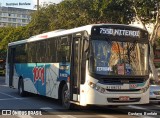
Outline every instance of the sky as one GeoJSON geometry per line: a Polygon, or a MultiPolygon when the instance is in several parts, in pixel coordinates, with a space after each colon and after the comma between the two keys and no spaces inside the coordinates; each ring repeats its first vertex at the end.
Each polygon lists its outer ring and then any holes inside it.
{"type": "MultiPolygon", "coordinates": [[[[0,0],[0,4],[1,6],[10,7],[22,8],[29,9],[34,9],[34,7],[37,3],[37,0],[0,0]]],[[[40,5],[41,4],[46,3],[52,3],[50,2],[54,3],[58,3],[62,1],[63,0],[39,0],[40,5]]]]}

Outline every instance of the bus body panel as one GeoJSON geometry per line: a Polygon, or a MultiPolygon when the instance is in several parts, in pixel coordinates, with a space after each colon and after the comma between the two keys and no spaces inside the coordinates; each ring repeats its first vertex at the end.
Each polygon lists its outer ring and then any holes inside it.
{"type": "MultiPolygon", "coordinates": [[[[81,105],[86,106],[87,104],[90,105],[120,105],[137,104],[145,104],[149,103],[149,79],[146,81],[142,83],[131,84],[133,83],[125,84],[121,85],[121,88],[117,90],[128,90],[128,92],[117,92],[116,93],[116,88],[114,92],[110,92],[106,90],[106,92],[102,93],[95,89],[97,87],[93,87],[89,86],[89,82],[95,83],[95,85],[106,89],[111,86],[113,87],[116,86],[120,86],[115,84],[114,85],[108,84],[109,85],[105,84],[98,83],[98,81],[97,79],[90,76],[88,70],[88,68],[86,71],[86,81],[84,85],[81,85],[80,103],[81,105]],[[136,99],[138,100],[134,102],[132,101],[119,101],[119,98],[123,96],[127,96],[131,99],[136,99]],[[108,101],[108,97],[111,101],[111,99],[117,99],[117,102],[108,101]],[[140,91],[133,92],[132,90],[134,89],[138,89],[140,91]],[[142,88],[143,89],[146,88],[146,90],[145,92],[141,92],[142,88]],[[136,98],[140,98],[139,100],[136,98]],[[82,92],[83,91],[85,92],[82,92]]],[[[88,65],[88,62],[86,65],[86,69],[88,65]]]]}
{"type": "MultiPolygon", "coordinates": [[[[18,88],[19,77],[20,78],[22,78],[24,83],[24,89],[25,91],[37,94],[54,98],[58,99],[58,91],[60,82],[64,80],[64,81],[68,81],[67,80],[70,75],[70,64],[68,63],[31,63],[26,64],[22,63],[21,64],[19,63],[20,64],[15,64],[14,74],[13,79],[13,86],[14,88],[18,88]]],[[[7,78],[6,80],[8,80],[7,78]]]]}
{"type": "MultiPolygon", "coordinates": [[[[95,104],[98,105],[120,105],[135,104],[139,104],[137,103],[144,104],[149,103],[149,96],[148,98],[149,92],[149,87],[144,93],[138,92],[131,92],[133,91],[127,92],[109,92],[101,93],[88,85],[84,86],[86,87],[86,92],[85,96],[86,100],[86,104],[95,105],[95,104]],[[127,96],[131,99],[135,99],[139,98],[141,99],[134,102],[127,101],[123,102],[124,101],[119,101],[119,98],[123,96],[127,96]],[[117,102],[111,102],[107,100],[108,98],[111,99],[117,99],[117,102]]],[[[134,88],[135,89],[139,89],[139,90],[144,88],[148,86],[149,86],[149,81],[147,81],[143,83],[135,84],[136,86],[136,88],[134,88]]],[[[100,87],[107,88],[108,85],[103,85],[105,84],[99,84],[94,78],[90,77],[88,77],[88,81],[92,81],[93,83],[97,83],[96,85],[98,85],[100,87]]],[[[133,88],[130,88],[131,85],[134,85],[132,84],[125,84],[121,86],[121,90],[125,89],[129,90],[133,90],[133,89],[133,88]]],[[[119,86],[117,85],[109,85],[110,86],[119,86]]]]}
{"type": "Polygon", "coordinates": [[[120,93],[104,94],[100,93],[92,89],[89,89],[88,94],[87,92],[88,97],[87,95],[87,102],[85,103],[92,105],[103,105],[101,106],[106,105],[122,105],[137,104],[145,104],[149,103],[149,97],[148,99],[149,93],[149,88],[145,93],[141,94],[125,93],[120,93]],[[120,99],[118,98],[122,96],[128,96],[131,98],[129,99],[134,98],[140,98],[140,101],[134,102],[128,102],[124,101],[123,103],[123,101],[119,102],[108,102],[107,98],[108,100],[108,98],[113,99],[120,99]]]}

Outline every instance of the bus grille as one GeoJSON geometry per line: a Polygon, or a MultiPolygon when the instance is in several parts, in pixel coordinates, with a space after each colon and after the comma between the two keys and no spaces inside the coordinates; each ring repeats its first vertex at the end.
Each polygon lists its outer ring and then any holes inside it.
{"type": "Polygon", "coordinates": [[[131,84],[138,83],[142,83],[146,81],[146,79],[142,78],[136,78],[138,79],[132,78],[122,78],[124,79],[120,78],[102,78],[104,79],[100,79],[99,82],[99,83],[106,84],[125,84],[123,83],[131,84]]]}
{"type": "Polygon", "coordinates": [[[106,89],[107,91],[112,92],[139,92],[141,90],[139,89],[106,89]]]}
{"type": "Polygon", "coordinates": [[[120,101],[119,98],[107,98],[108,103],[109,102],[116,103],[122,103],[135,102],[139,102],[141,98],[130,98],[130,100],[126,101],[120,101]]]}

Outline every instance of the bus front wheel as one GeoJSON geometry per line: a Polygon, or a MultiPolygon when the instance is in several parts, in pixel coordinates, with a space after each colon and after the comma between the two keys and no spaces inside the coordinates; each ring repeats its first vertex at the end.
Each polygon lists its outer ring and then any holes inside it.
{"type": "Polygon", "coordinates": [[[18,94],[22,97],[24,97],[26,93],[25,93],[24,89],[24,85],[22,77],[19,81],[18,88],[18,94]]]}

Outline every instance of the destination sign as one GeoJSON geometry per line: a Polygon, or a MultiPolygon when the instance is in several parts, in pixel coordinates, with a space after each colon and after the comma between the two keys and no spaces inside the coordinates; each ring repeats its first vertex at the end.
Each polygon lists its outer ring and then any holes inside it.
{"type": "Polygon", "coordinates": [[[136,37],[140,37],[140,31],[132,30],[124,30],[118,29],[104,28],[100,28],[100,29],[99,33],[102,34],[107,34],[117,36],[117,35],[120,36],[127,36],[136,37]]]}
{"type": "Polygon", "coordinates": [[[91,30],[91,35],[94,36],[109,36],[111,38],[125,38],[125,37],[133,39],[137,39],[137,38],[142,40],[145,39],[143,40],[148,40],[148,32],[140,28],[135,27],[131,26],[123,25],[99,25],[97,26],[93,26],[91,30]]]}

